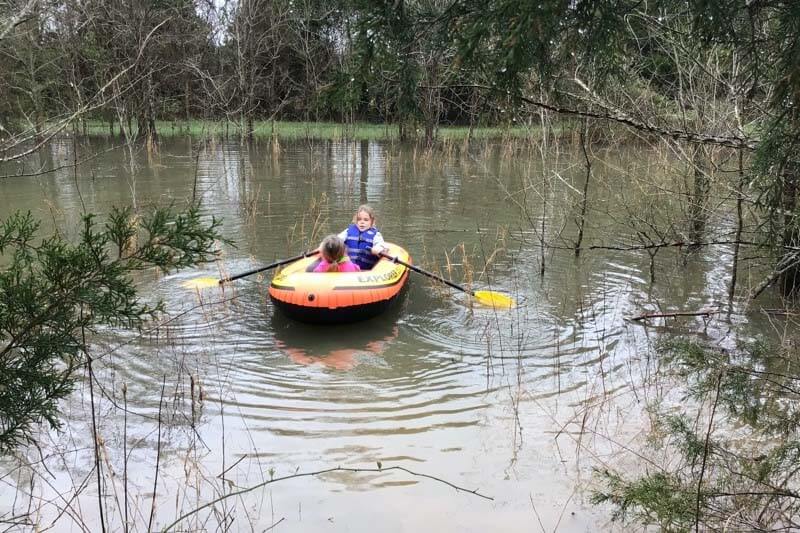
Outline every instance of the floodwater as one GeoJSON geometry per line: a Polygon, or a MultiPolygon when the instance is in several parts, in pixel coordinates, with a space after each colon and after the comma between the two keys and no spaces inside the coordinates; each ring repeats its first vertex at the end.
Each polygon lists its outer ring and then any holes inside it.
{"type": "MultiPolygon", "coordinates": [[[[649,422],[643,407],[655,392],[679,402],[680,394],[652,390],[652,376],[659,371],[649,343],[669,328],[732,341],[765,328],[736,303],[726,307],[732,248],[716,245],[693,253],[666,247],[655,256],[652,283],[648,251],[625,249],[644,243],[633,227],[663,227],[682,213],[682,206],[664,200],[680,164],[638,148],[594,153],[583,244],[610,247],[573,254],[586,171],[581,153],[569,147],[517,150],[502,146],[458,147],[427,154],[415,148],[376,142],[300,142],[244,146],[228,141],[166,140],[156,155],[115,147],[112,139],[75,142],[65,137],[25,164],[2,168],[4,175],[65,166],[46,175],[0,179],[0,219],[17,209],[30,210],[43,221],[43,229],[75,237],[81,210],[104,213],[113,205],[183,204],[195,194],[206,212],[223,218],[222,233],[236,245],[224,245],[221,262],[163,276],[146,274],[136,282],[144,299],[164,299],[171,319],[142,333],[105,329],[94,338],[97,384],[95,401],[101,442],[102,493],[99,499],[92,449],[89,387],[85,380],[64,408],[65,428],[41,434],[41,450],[22,450],[27,466],[8,458],[1,464],[0,517],[25,516],[57,531],[99,531],[99,500],[110,530],[122,530],[126,514],[132,530],[161,530],[187,514],[172,530],[401,532],[405,531],[590,531],[624,529],[610,520],[611,508],[589,504],[594,468],[631,466],[649,422]],[[468,297],[412,272],[403,299],[384,315],[356,325],[325,327],[297,324],[280,315],[265,296],[269,273],[198,293],[181,285],[194,277],[239,273],[313,247],[325,234],[342,230],[364,201],[374,206],[384,238],[407,248],[417,264],[459,282],[512,295],[519,305],[508,312],[472,305],[468,297]],[[725,314],[643,323],[628,319],[653,311],[694,311],[713,307],[728,309],[725,314]],[[543,275],[541,237],[547,242],[543,275]],[[87,158],[76,170],[69,164],[87,158]]],[[[709,215],[708,231],[728,231],[734,222],[728,210],[718,208],[709,215]]]]}

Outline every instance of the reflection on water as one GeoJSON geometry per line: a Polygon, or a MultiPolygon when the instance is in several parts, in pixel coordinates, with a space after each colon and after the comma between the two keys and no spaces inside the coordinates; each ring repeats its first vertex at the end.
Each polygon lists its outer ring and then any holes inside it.
{"type": "MultiPolygon", "coordinates": [[[[224,247],[222,263],[162,277],[145,274],[138,282],[144,298],[162,298],[175,319],[144,335],[108,330],[97,334],[98,350],[111,352],[97,363],[99,414],[107,521],[120,529],[121,472],[128,471],[137,519],[149,515],[153,486],[157,484],[154,523],[160,527],[208,501],[278,476],[341,466],[399,465],[487,493],[496,499],[489,504],[441,485],[394,473],[339,473],[293,481],[242,494],[186,522],[187,529],[213,528],[238,512],[231,529],[268,529],[283,517],[280,527],[297,530],[386,531],[531,531],[541,521],[546,530],[593,531],[608,528],[606,510],[589,507],[585,499],[593,466],[602,465],[619,443],[630,443],[648,422],[641,401],[657,362],[647,356],[648,331],[625,317],[654,308],[689,309],[724,300],[730,255],[724,247],[702,249],[685,268],[677,252],[668,250],[657,255],[658,284],[649,284],[649,257],[639,251],[596,250],[576,258],[569,245],[583,177],[582,154],[563,152],[544,162],[538,152],[507,157],[502,148],[426,154],[397,145],[368,142],[285,142],[277,153],[268,144],[185,140],[166,141],[152,158],[119,150],[102,153],[74,171],[68,167],[39,177],[0,180],[0,219],[17,209],[32,210],[46,226],[75,235],[82,201],[90,211],[105,212],[110,205],[166,203],[198,196],[208,213],[223,217],[225,235],[237,244],[224,247]],[[271,272],[199,294],[181,288],[190,277],[242,272],[316,245],[316,236],[344,229],[358,204],[371,202],[385,237],[408,248],[416,264],[457,281],[512,294],[522,305],[503,313],[472,304],[468,297],[412,272],[405,298],[385,314],[360,324],[324,328],[291,322],[274,310],[265,291],[271,272]],[[567,248],[547,251],[545,276],[538,275],[541,223],[549,243],[567,248]],[[157,477],[154,468],[157,450],[162,454],[157,477]]],[[[0,513],[18,513],[19,489],[40,503],[58,501],[57,490],[79,503],[82,510],[61,515],[57,507],[41,504],[42,526],[59,516],[59,526],[97,530],[96,485],[84,482],[94,463],[87,391],[82,387],[65,407],[66,431],[42,442],[54,458],[20,471],[7,463],[0,494],[0,513]],[[23,482],[32,469],[48,480],[31,489],[23,482]]],[[[652,162],[641,151],[604,154],[607,165],[597,165],[585,242],[629,242],[630,175],[656,180],[652,162]]],[[[39,153],[24,168],[54,167],[110,147],[106,141],[65,141],[39,153]]],[[[719,319],[705,329],[724,338],[732,325],[719,319]]],[[[739,325],[741,334],[759,330],[754,321],[739,325]]],[[[686,329],[703,324],[687,318],[686,329]]]]}
{"type": "Polygon", "coordinates": [[[336,370],[347,371],[364,361],[369,360],[374,364],[388,347],[398,336],[398,327],[396,321],[399,315],[398,305],[394,305],[384,315],[361,324],[346,324],[334,326],[315,326],[292,321],[283,317],[278,313],[273,314],[272,326],[276,347],[298,365],[318,365],[336,370]]]}

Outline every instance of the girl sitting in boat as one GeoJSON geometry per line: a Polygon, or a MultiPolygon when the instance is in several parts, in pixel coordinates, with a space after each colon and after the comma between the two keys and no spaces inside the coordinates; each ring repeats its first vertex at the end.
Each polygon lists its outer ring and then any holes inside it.
{"type": "Polygon", "coordinates": [[[384,244],[384,240],[379,230],[374,226],[375,216],[373,209],[367,204],[358,207],[357,211],[353,219],[353,223],[337,236],[344,241],[347,249],[347,254],[354,263],[359,266],[361,270],[371,270],[379,260],[381,252],[388,249],[384,244]]]}
{"type": "Polygon", "coordinates": [[[347,254],[344,241],[338,235],[328,235],[322,242],[319,248],[322,258],[318,266],[314,268],[313,272],[355,272],[360,270],[359,266],[351,261],[347,254]]]}

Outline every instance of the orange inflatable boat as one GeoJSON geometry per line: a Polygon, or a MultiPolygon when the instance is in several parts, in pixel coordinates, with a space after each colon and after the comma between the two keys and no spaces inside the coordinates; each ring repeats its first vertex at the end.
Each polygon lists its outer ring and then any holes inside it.
{"type": "MultiPolygon", "coordinates": [[[[387,309],[400,295],[408,277],[408,268],[383,257],[370,271],[352,272],[314,273],[313,269],[320,263],[319,255],[314,255],[289,264],[275,275],[269,287],[269,294],[276,307],[289,317],[303,322],[316,323],[340,323],[353,322],[373,317],[387,309]]],[[[387,254],[411,264],[411,259],[406,250],[394,244],[385,243],[389,249],[387,254]]]]}

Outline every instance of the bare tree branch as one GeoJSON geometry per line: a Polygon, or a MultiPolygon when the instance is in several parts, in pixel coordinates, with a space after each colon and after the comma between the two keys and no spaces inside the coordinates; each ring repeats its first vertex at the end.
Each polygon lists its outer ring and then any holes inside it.
{"type": "Polygon", "coordinates": [[[468,493],[490,501],[494,501],[493,497],[487,496],[481,493],[476,489],[472,490],[461,487],[440,478],[430,475],[416,472],[400,466],[394,466],[385,468],[355,468],[335,467],[312,472],[298,473],[271,479],[247,488],[226,494],[202,505],[180,516],[176,520],[165,527],[161,532],[164,533],[172,529],[185,519],[230,497],[237,497],[271,484],[290,479],[303,477],[316,476],[327,473],[334,472],[349,472],[360,473],[369,472],[376,473],[394,470],[405,472],[414,476],[430,479],[437,481],[453,488],[458,491],[468,493]]]}

